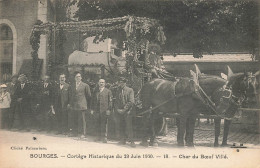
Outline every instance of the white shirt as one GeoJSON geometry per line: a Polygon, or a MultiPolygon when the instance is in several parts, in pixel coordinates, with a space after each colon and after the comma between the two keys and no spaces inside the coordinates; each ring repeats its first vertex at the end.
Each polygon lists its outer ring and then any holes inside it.
{"type": "Polygon", "coordinates": [[[65,85],[61,84],[60,85],[60,89],[63,89],[63,86],[65,85]]]}
{"type": "Polygon", "coordinates": [[[45,89],[48,85],[48,83],[44,83],[44,87],[45,89]]]}
{"type": "Polygon", "coordinates": [[[79,83],[76,83],[76,91],[77,89],[81,82],[77,82],[79,83]]]}
{"type": "Polygon", "coordinates": [[[23,89],[25,84],[24,82],[22,85],[21,83],[21,89],[23,89]]]}
{"type": "Polygon", "coordinates": [[[9,92],[4,92],[6,93],[0,93],[0,108],[2,109],[6,108],[10,108],[11,99],[10,96],[9,92]]]}
{"type": "Polygon", "coordinates": [[[98,91],[102,92],[104,89],[104,87],[98,89],[100,90],[98,91]]]}

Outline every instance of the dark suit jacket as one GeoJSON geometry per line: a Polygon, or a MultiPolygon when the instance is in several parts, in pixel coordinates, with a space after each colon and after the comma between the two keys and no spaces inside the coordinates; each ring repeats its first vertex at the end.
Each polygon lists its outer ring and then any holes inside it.
{"type": "Polygon", "coordinates": [[[92,110],[102,113],[107,112],[105,111],[110,110],[111,112],[112,106],[112,93],[109,89],[105,88],[104,88],[102,92],[100,92],[98,86],[94,91],[94,93],[92,97],[92,104],[91,106],[92,110]]]}
{"type": "Polygon", "coordinates": [[[21,87],[20,81],[15,88],[16,88],[14,94],[13,98],[14,100],[15,105],[17,105],[17,107],[22,107],[19,109],[23,112],[21,113],[30,113],[31,111],[31,100],[32,100],[31,98],[32,84],[28,82],[29,83],[25,83],[23,90],[21,87]],[[17,101],[18,98],[22,98],[22,101],[20,103],[18,102],[17,101]]]}
{"type": "Polygon", "coordinates": [[[16,89],[17,85],[18,84],[14,84],[10,82],[8,83],[7,84],[7,91],[10,93],[11,97],[12,98],[16,89]]]}
{"type": "Polygon", "coordinates": [[[83,82],[82,81],[76,90],[76,83],[75,83],[71,86],[71,90],[70,103],[72,107],[73,110],[85,110],[90,109],[90,103],[91,93],[89,85],[83,82]]]}
{"type": "Polygon", "coordinates": [[[126,86],[122,89],[120,87],[116,92],[116,98],[115,103],[114,107],[115,105],[115,109],[117,112],[117,109],[126,109],[126,111],[130,109],[134,104],[134,93],[133,89],[126,86]],[[123,93],[122,92],[123,89],[123,93]]]}
{"type": "Polygon", "coordinates": [[[47,106],[49,107],[43,107],[46,108],[50,108],[49,106],[51,105],[53,101],[53,85],[52,83],[48,83],[47,87],[45,89],[44,84],[45,83],[41,82],[38,87],[38,91],[35,92],[38,92],[38,104],[40,104],[42,106],[47,106]]]}
{"type": "Polygon", "coordinates": [[[14,99],[17,100],[18,98],[22,98],[23,99],[22,102],[26,101],[30,101],[31,95],[32,85],[30,83],[26,82],[28,83],[25,83],[23,90],[21,87],[21,83],[19,82],[15,88],[14,95],[14,99]]]}
{"type": "Polygon", "coordinates": [[[62,109],[66,109],[68,104],[69,104],[69,100],[70,86],[68,83],[64,83],[63,87],[64,88],[60,89],[60,83],[56,84],[55,83],[53,90],[54,94],[53,99],[54,97],[53,103],[54,101],[54,108],[57,109],[61,110],[62,109]]]}

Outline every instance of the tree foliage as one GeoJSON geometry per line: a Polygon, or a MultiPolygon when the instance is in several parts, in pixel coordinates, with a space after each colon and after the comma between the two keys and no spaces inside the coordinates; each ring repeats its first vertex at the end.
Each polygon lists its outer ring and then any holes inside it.
{"type": "Polygon", "coordinates": [[[78,9],[75,16],[79,21],[119,17],[130,15],[143,17],[147,17],[159,20],[164,29],[167,40],[165,46],[163,46],[164,51],[177,53],[182,52],[192,52],[195,57],[201,57],[203,52],[212,53],[210,52],[244,51],[256,53],[255,52],[259,45],[259,39],[258,28],[259,26],[258,19],[259,10],[257,1],[216,1],[200,0],[190,1],[184,0],[182,1],[170,0],[165,1],[159,0],[89,0],[75,0],[71,3],[77,3],[78,9]]]}

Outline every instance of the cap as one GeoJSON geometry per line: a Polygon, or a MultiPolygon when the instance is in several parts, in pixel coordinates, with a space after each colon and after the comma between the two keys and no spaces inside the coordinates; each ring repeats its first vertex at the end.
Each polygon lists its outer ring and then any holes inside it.
{"type": "Polygon", "coordinates": [[[119,82],[123,82],[126,83],[127,81],[127,79],[123,77],[120,77],[119,80],[119,82]]]}
{"type": "Polygon", "coordinates": [[[11,79],[16,78],[18,78],[18,76],[19,75],[15,74],[11,77],[11,79]]]}
{"type": "Polygon", "coordinates": [[[253,77],[253,73],[251,72],[247,72],[244,74],[248,77],[253,77]]]}
{"type": "Polygon", "coordinates": [[[19,78],[26,77],[26,75],[25,74],[21,74],[20,73],[19,78]]]}
{"type": "Polygon", "coordinates": [[[1,86],[0,84],[0,88],[7,88],[7,85],[3,84],[1,86]]]}

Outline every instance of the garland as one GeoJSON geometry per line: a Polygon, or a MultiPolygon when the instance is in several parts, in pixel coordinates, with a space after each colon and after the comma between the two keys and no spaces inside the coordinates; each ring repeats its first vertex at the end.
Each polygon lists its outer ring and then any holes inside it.
{"type": "MultiPolygon", "coordinates": [[[[64,60],[64,49],[63,45],[66,40],[66,37],[64,31],[71,32],[84,32],[89,34],[87,35],[96,34],[101,34],[101,39],[107,37],[111,36],[111,31],[115,31],[117,35],[119,30],[124,30],[127,41],[127,45],[128,51],[126,55],[126,66],[127,74],[129,81],[134,82],[133,75],[134,66],[134,62],[138,61],[138,56],[145,50],[147,53],[147,41],[159,41],[162,45],[166,39],[161,26],[160,27],[157,20],[140,17],[126,16],[125,17],[117,18],[76,22],[47,23],[43,24],[40,20],[35,24],[31,36],[30,41],[33,50],[31,54],[33,59],[33,65],[32,69],[35,69],[38,58],[38,51],[40,44],[40,34],[48,34],[48,44],[47,67],[47,73],[52,74],[55,68],[52,67],[59,65],[64,65],[65,61],[64,60]],[[138,53],[137,50],[141,50],[138,53]]],[[[36,71],[32,73],[36,76],[36,71]]]]}
{"type": "Polygon", "coordinates": [[[53,67],[56,66],[60,65],[64,65],[65,61],[64,60],[64,56],[65,56],[63,44],[65,43],[66,39],[65,35],[62,29],[58,30],[56,30],[51,27],[49,27],[48,36],[48,47],[47,64],[47,72],[48,74],[52,74],[54,70],[53,67]]]}
{"type": "Polygon", "coordinates": [[[58,32],[56,33],[56,37],[55,42],[56,40],[55,47],[55,52],[56,50],[55,57],[55,65],[62,65],[66,62],[64,60],[65,56],[64,47],[63,45],[67,39],[63,30],[64,29],[61,29],[55,32],[58,32]]]}
{"type": "Polygon", "coordinates": [[[100,67],[104,66],[104,64],[100,64],[94,63],[96,64],[91,63],[93,64],[72,64],[67,66],[70,67],[78,67],[76,66],[83,67],[100,67]]]}
{"type": "MultiPolygon", "coordinates": [[[[32,67],[31,71],[32,79],[35,80],[38,78],[36,70],[37,66],[38,58],[39,60],[38,56],[38,52],[40,45],[40,37],[42,33],[42,31],[34,31],[34,28],[31,33],[30,39],[30,43],[32,47],[31,58],[32,56],[32,67]]],[[[36,25],[41,25],[43,22],[39,20],[37,20],[35,24],[36,25]]]]}
{"type": "Polygon", "coordinates": [[[51,74],[52,70],[53,56],[53,32],[52,27],[49,28],[48,37],[48,48],[47,61],[46,59],[47,63],[47,73],[50,74],[51,74]]]}

